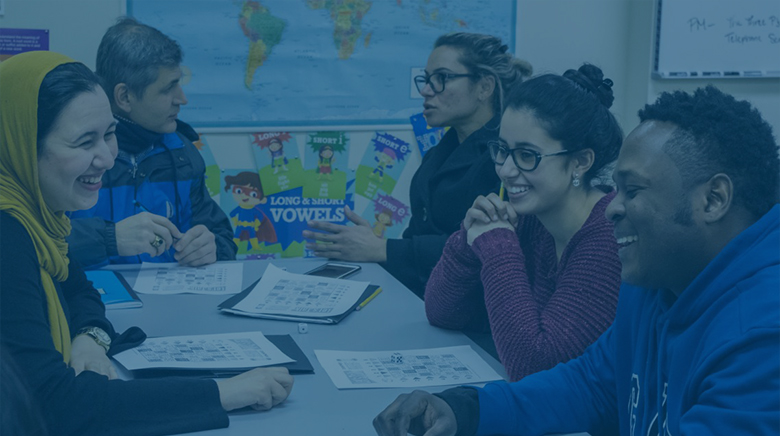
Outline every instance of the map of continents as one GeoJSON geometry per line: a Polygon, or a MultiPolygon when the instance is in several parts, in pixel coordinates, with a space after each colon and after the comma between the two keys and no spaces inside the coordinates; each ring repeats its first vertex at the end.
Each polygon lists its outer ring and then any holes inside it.
{"type": "Polygon", "coordinates": [[[375,0],[200,0],[196,2],[179,0],[128,0],[128,14],[162,31],[178,41],[184,52],[185,89],[190,103],[182,108],[181,117],[196,126],[237,127],[398,124],[407,124],[409,116],[421,111],[421,99],[417,94],[411,79],[424,66],[435,39],[444,33],[461,31],[493,34],[514,47],[515,0],[375,0]]]}

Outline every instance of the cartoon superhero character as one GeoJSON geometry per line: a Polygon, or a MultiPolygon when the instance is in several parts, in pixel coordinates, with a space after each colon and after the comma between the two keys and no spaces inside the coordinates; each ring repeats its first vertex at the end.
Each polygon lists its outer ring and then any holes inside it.
{"type": "Polygon", "coordinates": [[[378,173],[378,178],[379,182],[382,182],[384,173],[385,170],[393,167],[392,163],[393,164],[396,160],[396,155],[394,151],[390,148],[385,147],[382,151],[376,152],[375,160],[377,161],[376,167],[373,171],[368,177],[374,178],[378,173]]]}
{"type": "Polygon", "coordinates": [[[229,213],[234,229],[234,242],[240,246],[240,242],[247,241],[247,251],[261,248],[260,242],[277,243],[277,236],[273,225],[266,215],[258,205],[267,203],[267,199],[264,195],[259,176],[256,172],[242,172],[234,176],[225,176],[226,185],[225,189],[226,193],[232,186],[232,195],[238,206],[229,213]]]}
{"type": "Polygon", "coordinates": [[[380,238],[384,238],[386,228],[392,226],[392,218],[393,214],[389,209],[384,209],[375,215],[376,222],[372,225],[373,229],[373,233],[380,238]]]}
{"type": "Polygon", "coordinates": [[[277,174],[281,166],[282,171],[289,171],[286,165],[288,161],[284,154],[283,144],[281,140],[277,138],[273,138],[269,140],[269,150],[272,162],[271,161],[271,166],[274,170],[274,174],[277,174]]]}
{"type": "Polygon", "coordinates": [[[317,179],[320,180],[324,177],[328,180],[331,180],[332,176],[332,167],[335,161],[334,150],[330,145],[325,145],[320,148],[319,153],[317,173],[318,173],[317,179]]]}

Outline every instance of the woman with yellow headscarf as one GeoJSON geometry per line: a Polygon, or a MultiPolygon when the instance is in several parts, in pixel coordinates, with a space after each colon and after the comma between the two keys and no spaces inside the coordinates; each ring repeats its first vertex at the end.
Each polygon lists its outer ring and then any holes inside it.
{"type": "Polygon", "coordinates": [[[228,426],[227,410],[250,406],[260,409],[272,407],[287,398],[293,383],[285,368],[261,368],[225,380],[171,379],[128,381],[118,380],[107,354],[116,335],[99,296],[80,268],[69,261],[65,239],[71,228],[65,212],[91,208],[97,201],[103,173],[112,167],[118,149],[114,133],[116,123],[97,77],[86,66],[53,52],[30,52],[14,56],[0,64],[0,272],[0,343],[3,351],[2,360],[13,359],[50,434],[66,435],[73,434],[168,434],[228,426]]]}

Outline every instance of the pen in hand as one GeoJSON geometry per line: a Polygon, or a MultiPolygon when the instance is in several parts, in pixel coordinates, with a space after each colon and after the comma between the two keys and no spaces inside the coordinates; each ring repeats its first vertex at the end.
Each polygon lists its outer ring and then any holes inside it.
{"type": "Polygon", "coordinates": [[[501,201],[504,201],[504,193],[505,191],[504,184],[505,183],[501,182],[498,196],[501,201]]]}
{"type": "MultiPolygon", "coordinates": [[[[140,209],[144,212],[151,213],[153,213],[152,212],[137,200],[134,199],[133,202],[134,206],[140,209]]],[[[174,243],[178,242],[181,238],[172,237],[174,243]]]]}

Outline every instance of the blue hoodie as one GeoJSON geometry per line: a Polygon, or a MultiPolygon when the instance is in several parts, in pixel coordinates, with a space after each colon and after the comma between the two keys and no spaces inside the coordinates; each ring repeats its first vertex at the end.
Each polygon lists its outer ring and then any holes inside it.
{"type": "Polygon", "coordinates": [[[731,241],[677,298],[670,291],[622,285],[615,324],[579,358],[511,384],[494,382],[478,390],[479,410],[478,434],[540,435],[550,433],[610,430],[626,436],[667,435],[780,435],[780,206],[776,205],[767,214],[731,241]]]}

